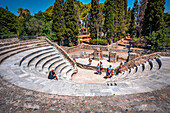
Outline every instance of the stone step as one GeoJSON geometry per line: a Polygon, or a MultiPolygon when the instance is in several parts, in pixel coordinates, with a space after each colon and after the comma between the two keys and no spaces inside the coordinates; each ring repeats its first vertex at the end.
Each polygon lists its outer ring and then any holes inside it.
{"type": "Polygon", "coordinates": [[[46,56],[41,56],[43,57],[38,60],[37,61],[35,64],[36,71],[37,70],[41,70],[42,72],[42,67],[47,61],[48,63],[48,60],[54,57],[56,57],[60,54],[56,53],[52,53],[48,54],[44,55],[46,56]]]}
{"type": "Polygon", "coordinates": [[[35,51],[33,51],[22,58],[20,62],[19,66],[21,66],[23,62],[27,62],[29,61],[30,57],[31,57],[38,54],[39,53],[41,53],[45,51],[52,50],[54,48],[51,46],[45,48],[41,48],[35,51]],[[26,60],[27,60],[28,61],[26,61],[26,60]]]}
{"type": "Polygon", "coordinates": [[[0,50],[0,55],[3,55],[8,53],[11,52],[21,49],[26,47],[33,46],[37,46],[38,44],[43,45],[47,45],[48,43],[47,42],[43,43],[39,43],[41,42],[33,44],[28,45],[20,46],[8,49],[1,51],[0,50]]]}
{"type": "Polygon", "coordinates": [[[43,55],[50,53],[53,53],[57,51],[53,50],[47,50],[49,51],[45,51],[34,56],[28,61],[27,67],[29,67],[32,62],[36,59],[43,55]]]}
{"type": "Polygon", "coordinates": [[[2,63],[2,61],[11,56],[19,53],[25,51],[32,49],[38,48],[41,47],[49,46],[49,44],[44,44],[46,45],[36,46],[24,47],[22,48],[8,53],[0,56],[0,63],[2,63]]]}
{"type": "Polygon", "coordinates": [[[56,62],[60,62],[61,61],[64,59],[60,57],[62,56],[55,56],[57,57],[53,57],[48,60],[47,59],[47,63],[46,61],[42,66],[42,70],[46,72],[49,71],[50,71],[51,68],[55,61],[56,62]],[[61,60],[61,59],[62,59],[62,60],[61,60]]]}
{"type": "Polygon", "coordinates": [[[35,69],[38,64],[39,63],[45,59],[45,57],[48,57],[48,59],[51,59],[53,56],[56,57],[60,56],[59,53],[53,52],[52,53],[48,53],[40,56],[32,61],[29,66],[29,68],[34,68],[35,69]]]}
{"type": "MultiPolygon", "coordinates": [[[[34,40],[36,41],[24,42],[12,43],[13,44],[9,43],[9,45],[5,44],[4,46],[0,47],[0,51],[2,51],[8,49],[17,47],[27,45],[38,43],[41,41],[39,40],[34,40]]],[[[41,43],[43,42],[47,42],[44,40],[42,40],[41,43]]]]}

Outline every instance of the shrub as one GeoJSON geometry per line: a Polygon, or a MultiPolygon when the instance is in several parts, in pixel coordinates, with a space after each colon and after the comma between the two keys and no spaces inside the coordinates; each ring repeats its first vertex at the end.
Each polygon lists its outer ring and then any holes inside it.
{"type": "MultiPolygon", "coordinates": [[[[108,43],[107,39],[100,39],[99,37],[98,42],[98,44],[101,45],[107,45],[108,43]]],[[[90,44],[97,45],[97,39],[89,39],[90,44]]]]}
{"type": "Polygon", "coordinates": [[[80,44],[84,43],[82,42],[84,41],[80,40],[80,44]]]}
{"type": "Polygon", "coordinates": [[[73,47],[74,44],[71,42],[67,45],[70,47],[73,47]]]}
{"type": "Polygon", "coordinates": [[[119,37],[115,37],[114,40],[114,42],[117,42],[119,39],[119,37]]]}
{"type": "Polygon", "coordinates": [[[108,39],[109,44],[111,44],[112,40],[113,39],[108,39]]]}

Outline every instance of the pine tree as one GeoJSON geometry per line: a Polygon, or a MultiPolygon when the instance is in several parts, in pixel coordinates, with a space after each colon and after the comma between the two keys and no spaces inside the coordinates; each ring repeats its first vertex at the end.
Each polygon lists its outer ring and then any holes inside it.
{"type": "Polygon", "coordinates": [[[66,24],[65,35],[66,39],[70,40],[73,44],[74,42],[74,45],[77,45],[78,40],[77,36],[79,32],[77,19],[77,15],[75,9],[74,0],[67,0],[65,3],[65,26],[66,24]]]}
{"type": "Polygon", "coordinates": [[[111,39],[113,35],[114,29],[114,21],[115,7],[114,0],[107,0],[105,3],[104,8],[105,6],[105,13],[104,11],[105,17],[104,28],[106,33],[104,34],[106,34],[106,38],[109,39],[111,39]]]}
{"type": "Polygon", "coordinates": [[[99,20],[98,17],[99,19],[99,8],[98,4],[99,0],[92,0],[91,4],[91,8],[89,14],[89,26],[90,36],[92,39],[97,38],[97,31],[98,27],[97,29],[99,20]]]}
{"type": "Polygon", "coordinates": [[[64,7],[63,4],[64,0],[56,0],[55,4],[54,2],[53,14],[53,18],[52,31],[54,32],[56,36],[54,40],[60,42],[58,41],[62,41],[64,38],[65,30],[65,26],[64,13],[64,9],[63,11],[64,7]]]}
{"type": "Polygon", "coordinates": [[[165,2],[165,0],[148,0],[147,7],[145,11],[144,19],[143,24],[143,35],[147,35],[148,36],[152,31],[156,31],[155,32],[162,28],[163,24],[164,11],[165,7],[164,8],[165,2]]]}

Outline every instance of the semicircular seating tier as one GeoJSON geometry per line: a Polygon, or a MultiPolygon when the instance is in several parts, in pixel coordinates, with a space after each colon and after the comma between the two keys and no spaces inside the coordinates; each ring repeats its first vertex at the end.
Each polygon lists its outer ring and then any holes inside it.
{"type": "Polygon", "coordinates": [[[77,71],[75,68],[61,52],[49,43],[49,42],[42,38],[43,39],[37,39],[25,41],[6,43],[0,43],[0,73],[1,77],[7,81],[20,87],[37,91],[46,93],[62,95],[81,96],[108,96],[115,95],[130,94],[148,92],[152,91],[166,87],[170,85],[170,71],[169,67],[170,63],[170,57],[161,56],[155,59],[150,60],[150,61],[130,69],[111,78],[102,83],[77,83],[71,80],[73,74],[77,71]],[[59,80],[49,80],[48,75],[49,71],[54,68],[59,80]]]}

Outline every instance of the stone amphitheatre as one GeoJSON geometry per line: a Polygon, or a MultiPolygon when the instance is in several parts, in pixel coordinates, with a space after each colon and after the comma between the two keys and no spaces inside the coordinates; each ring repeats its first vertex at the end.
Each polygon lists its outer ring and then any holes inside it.
{"type": "Polygon", "coordinates": [[[168,52],[147,53],[147,51],[133,50],[133,54],[128,54],[128,50],[124,49],[119,50],[112,47],[114,44],[110,47],[94,46],[81,45],[74,48],[68,48],[62,47],[51,41],[46,37],[35,37],[37,38],[26,40],[19,40],[18,38],[6,39],[2,39],[0,45],[0,98],[0,112],[67,112],[97,112],[95,113],[109,112],[170,112],[170,69],[169,67],[170,63],[170,58],[168,52]],[[106,68],[111,64],[116,70],[122,61],[126,62],[123,65],[123,72],[110,78],[106,79],[104,77],[106,68]],[[95,74],[97,63],[101,60],[104,64],[104,71],[102,75],[95,74]],[[48,73],[53,67],[59,80],[48,80],[48,73]],[[92,65],[88,66],[88,58],[91,57],[100,58],[97,60],[93,60],[92,65]],[[108,62],[109,57],[114,62],[108,62]],[[126,60],[129,56],[129,60],[127,63],[126,60]],[[77,61],[73,60],[74,57],[77,61]]]}

